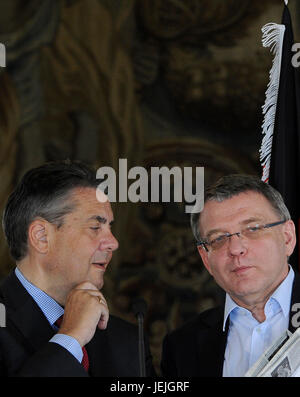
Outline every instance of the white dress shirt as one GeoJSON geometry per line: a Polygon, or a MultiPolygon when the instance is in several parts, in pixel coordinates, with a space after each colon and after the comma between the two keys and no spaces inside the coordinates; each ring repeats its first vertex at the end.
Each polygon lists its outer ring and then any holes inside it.
{"type": "Polygon", "coordinates": [[[265,313],[266,319],[261,323],[254,318],[250,311],[237,305],[227,293],[226,296],[223,327],[223,331],[225,331],[225,325],[229,315],[229,327],[223,369],[223,377],[240,377],[244,375],[260,357],[264,352],[268,348],[288,329],[292,288],[294,277],[294,272],[291,266],[288,275],[268,300],[265,306],[265,313]]]}

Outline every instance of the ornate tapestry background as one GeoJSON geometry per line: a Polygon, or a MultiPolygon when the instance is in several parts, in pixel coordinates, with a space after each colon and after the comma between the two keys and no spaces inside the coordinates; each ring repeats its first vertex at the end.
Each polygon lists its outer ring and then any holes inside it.
{"type": "MultiPolygon", "coordinates": [[[[0,70],[0,206],[1,212],[8,195],[16,182],[26,170],[47,160],[68,158],[86,161],[97,167],[108,165],[118,170],[118,158],[128,159],[128,169],[134,166],[205,166],[205,185],[224,174],[236,172],[260,174],[258,151],[261,140],[261,112],[272,56],[261,44],[261,27],[268,22],[281,22],[282,0],[186,0],[181,2],[173,0],[29,0],[2,0],[0,4],[0,41],[7,47],[7,67],[0,70]]],[[[116,224],[114,232],[121,243],[106,277],[105,291],[112,312],[135,323],[129,304],[135,296],[143,296],[148,304],[146,324],[158,373],[162,339],[166,332],[177,327],[200,311],[218,303],[221,293],[201,264],[183,206],[176,203],[150,203],[136,204],[125,203],[114,205],[116,224]]],[[[1,277],[13,267],[2,234],[0,240],[1,277]]],[[[297,35],[296,2],[290,2],[296,39],[297,35]]]]}

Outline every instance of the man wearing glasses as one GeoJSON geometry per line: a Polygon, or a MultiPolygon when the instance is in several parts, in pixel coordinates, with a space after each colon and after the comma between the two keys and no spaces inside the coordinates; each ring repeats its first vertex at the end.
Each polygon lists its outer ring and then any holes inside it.
{"type": "Polygon", "coordinates": [[[295,227],[281,196],[276,190],[255,176],[231,175],[222,178],[205,192],[203,212],[191,216],[192,229],[197,241],[197,247],[204,265],[220,287],[226,292],[224,306],[205,311],[179,329],[166,336],[164,341],[162,361],[162,373],[167,376],[211,376],[236,377],[243,376],[269,346],[282,335],[285,330],[295,331],[291,319],[293,313],[291,309],[294,303],[300,302],[300,278],[288,264],[288,258],[292,253],[296,244],[295,227]]]}

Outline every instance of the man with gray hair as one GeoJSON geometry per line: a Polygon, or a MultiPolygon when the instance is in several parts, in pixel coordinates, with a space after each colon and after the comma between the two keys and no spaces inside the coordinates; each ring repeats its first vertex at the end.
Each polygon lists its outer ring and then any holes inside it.
{"type": "MultiPolygon", "coordinates": [[[[136,326],[109,314],[108,304],[101,290],[104,282],[104,277],[114,252],[118,247],[118,242],[112,232],[113,214],[109,201],[103,192],[97,191],[98,183],[95,171],[83,163],[66,161],[57,161],[29,170],[23,177],[9,197],[3,215],[3,227],[11,255],[16,263],[16,267],[0,285],[0,303],[6,306],[6,327],[0,327],[0,376],[31,376],[49,377],[66,376],[79,377],[138,376],[140,372],[139,362],[138,331],[136,326]],[[103,201],[97,201],[100,194],[103,201]]],[[[146,375],[154,375],[148,343],[146,344],[145,355],[146,375]]]]}
{"type": "Polygon", "coordinates": [[[294,303],[300,302],[300,276],[288,265],[288,259],[294,249],[296,242],[295,226],[280,194],[273,188],[256,177],[247,175],[231,175],[223,177],[205,191],[203,212],[191,216],[192,229],[197,242],[197,248],[205,267],[226,294],[223,306],[205,311],[180,328],[167,335],[164,341],[162,360],[162,373],[166,376],[192,376],[235,377],[244,376],[248,369],[258,360],[265,350],[287,330],[295,331],[292,308],[294,303]]]}

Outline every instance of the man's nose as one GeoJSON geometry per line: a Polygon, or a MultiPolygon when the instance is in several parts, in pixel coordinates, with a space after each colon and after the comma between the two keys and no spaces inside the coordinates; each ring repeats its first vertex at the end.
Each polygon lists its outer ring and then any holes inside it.
{"type": "Polygon", "coordinates": [[[235,256],[237,256],[242,255],[246,253],[247,249],[245,245],[245,240],[241,234],[239,233],[235,233],[237,234],[233,234],[229,239],[228,248],[230,255],[235,256]]]}
{"type": "Polygon", "coordinates": [[[99,248],[102,250],[114,251],[118,249],[119,245],[118,241],[110,230],[106,233],[106,234],[101,240],[99,248]]]}

